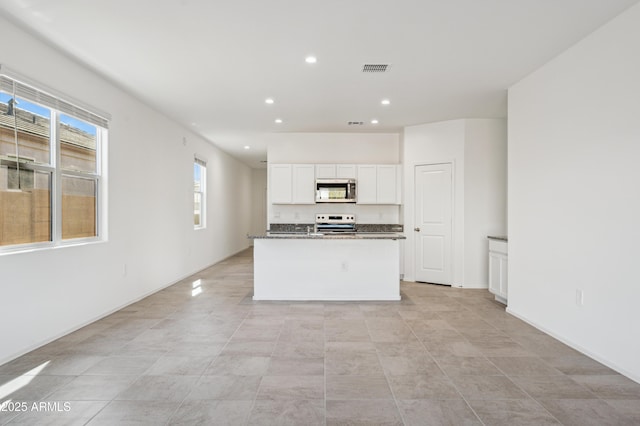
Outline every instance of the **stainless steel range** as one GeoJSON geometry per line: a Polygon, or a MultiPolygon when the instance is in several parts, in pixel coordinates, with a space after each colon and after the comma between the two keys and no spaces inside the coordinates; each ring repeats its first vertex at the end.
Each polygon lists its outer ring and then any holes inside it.
{"type": "Polygon", "coordinates": [[[316,232],[321,233],[356,233],[355,218],[355,214],[331,214],[323,213],[321,214],[316,214],[316,220],[315,224],[316,232]]]}

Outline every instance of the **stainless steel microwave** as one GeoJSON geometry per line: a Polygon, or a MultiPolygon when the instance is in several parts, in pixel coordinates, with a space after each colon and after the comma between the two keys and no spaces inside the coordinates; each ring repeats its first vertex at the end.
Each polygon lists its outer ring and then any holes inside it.
{"type": "Polygon", "coordinates": [[[316,203],[356,203],[356,179],[316,179],[316,203]]]}

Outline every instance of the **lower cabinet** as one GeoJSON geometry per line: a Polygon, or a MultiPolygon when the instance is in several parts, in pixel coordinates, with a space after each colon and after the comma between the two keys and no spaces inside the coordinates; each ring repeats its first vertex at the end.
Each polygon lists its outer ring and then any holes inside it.
{"type": "Polygon", "coordinates": [[[500,302],[506,304],[508,295],[508,245],[507,241],[489,238],[489,291],[495,295],[495,299],[500,302]]]}

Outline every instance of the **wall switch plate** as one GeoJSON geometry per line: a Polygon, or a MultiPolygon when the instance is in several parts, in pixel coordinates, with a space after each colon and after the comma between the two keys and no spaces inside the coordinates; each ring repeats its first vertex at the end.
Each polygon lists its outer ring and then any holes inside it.
{"type": "Polygon", "coordinates": [[[583,306],[584,302],[584,295],[582,290],[581,289],[577,289],[576,292],[576,305],[579,306],[583,306]]]}

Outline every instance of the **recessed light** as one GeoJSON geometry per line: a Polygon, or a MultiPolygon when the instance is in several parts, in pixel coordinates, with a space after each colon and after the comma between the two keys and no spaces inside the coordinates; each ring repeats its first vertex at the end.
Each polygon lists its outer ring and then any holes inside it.
{"type": "Polygon", "coordinates": [[[390,105],[390,100],[388,99],[383,99],[381,102],[382,105],[390,105]]]}
{"type": "Polygon", "coordinates": [[[267,98],[266,100],[265,98],[265,103],[269,104],[273,104],[274,102],[275,101],[271,98],[267,98]]]}
{"type": "Polygon", "coordinates": [[[249,150],[250,148],[250,146],[246,145],[244,147],[245,150],[249,150]]]}
{"type": "Polygon", "coordinates": [[[284,121],[283,120],[278,118],[278,119],[273,120],[275,121],[275,123],[280,124],[284,121]]]}
{"type": "Polygon", "coordinates": [[[380,122],[376,119],[372,119],[371,122],[371,124],[377,124],[380,122]]]}
{"type": "Polygon", "coordinates": [[[305,58],[305,62],[311,64],[315,64],[317,62],[317,58],[314,56],[308,56],[305,58]]]}

